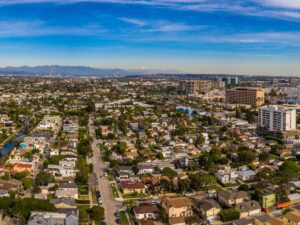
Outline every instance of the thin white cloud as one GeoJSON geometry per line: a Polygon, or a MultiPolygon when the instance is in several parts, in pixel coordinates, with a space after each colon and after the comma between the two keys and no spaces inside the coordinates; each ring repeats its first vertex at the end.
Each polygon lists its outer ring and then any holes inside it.
{"type": "Polygon", "coordinates": [[[105,32],[105,30],[97,25],[90,24],[80,27],[68,27],[48,26],[45,22],[38,20],[34,20],[32,21],[0,21],[0,38],[17,37],[28,37],[39,36],[62,35],[86,36],[93,35],[99,35],[105,32]]]}
{"type": "Polygon", "coordinates": [[[160,32],[164,33],[177,32],[191,31],[198,30],[204,28],[204,26],[188,25],[189,24],[179,23],[173,23],[165,21],[162,21],[152,24],[152,26],[141,30],[143,32],[160,32]]]}
{"type": "Polygon", "coordinates": [[[263,32],[259,33],[250,33],[244,34],[230,35],[218,37],[216,36],[211,37],[207,37],[203,39],[209,42],[222,43],[243,44],[271,44],[275,45],[292,46],[299,46],[300,48],[300,32],[263,32]]]}
{"type": "Polygon", "coordinates": [[[264,4],[265,5],[273,7],[287,8],[294,9],[300,9],[300,0],[261,0],[263,1],[258,1],[264,4]]]}
{"type": "MultiPolygon", "coordinates": [[[[119,4],[142,5],[156,7],[162,7],[177,10],[208,12],[212,12],[217,11],[250,16],[265,17],[289,20],[295,21],[299,21],[300,7],[300,0],[227,0],[154,0],[0,0],[0,5],[20,4],[33,3],[44,3],[67,4],[73,4],[83,2],[91,2],[106,3],[119,4]]],[[[138,26],[144,26],[143,22],[136,20],[127,20],[127,22],[138,26]]],[[[125,23],[126,18],[124,18],[125,23]]]]}
{"type": "Polygon", "coordinates": [[[139,19],[133,18],[119,18],[121,21],[132,24],[138,26],[144,26],[148,24],[147,22],[139,19]]]}

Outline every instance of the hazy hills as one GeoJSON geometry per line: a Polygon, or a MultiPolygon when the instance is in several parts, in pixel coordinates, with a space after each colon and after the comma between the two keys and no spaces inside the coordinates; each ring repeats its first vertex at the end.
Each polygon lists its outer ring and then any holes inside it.
{"type": "Polygon", "coordinates": [[[146,69],[136,70],[112,69],[99,68],[95,68],[83,66],[69,66],[52,65],[48,66],[39,66],[31,67],[27,66],[15,67],[8,67],[0,68],[0,74],[8,74],[31,75],[51,75],[74,76],[118,76],[139,75],[163,74],[177,74],[180,72],[176,71],[150,70],[146,69]]]}

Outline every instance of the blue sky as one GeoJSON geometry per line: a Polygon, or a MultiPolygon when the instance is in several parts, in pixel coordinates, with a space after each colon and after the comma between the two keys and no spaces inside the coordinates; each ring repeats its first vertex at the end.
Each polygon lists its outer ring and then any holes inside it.
{"type": "Polygon", "coordinates": [[[102,68],[147,69],[175,70],[194,73],[221,73],[271,75],[300,75],[300,0],[95,0],[91,1],[83,0],[0,0],[0,66],[41,65],[59,64],[64,65],[84,65],[102,68]]]}

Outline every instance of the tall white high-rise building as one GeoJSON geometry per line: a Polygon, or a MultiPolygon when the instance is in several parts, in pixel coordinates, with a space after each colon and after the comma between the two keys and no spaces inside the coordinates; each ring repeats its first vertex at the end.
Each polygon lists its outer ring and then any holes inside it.
{"type": "Polygon", "coordinates": [[[296,109],[275,105],[270,105],[268,106],[264,106],[259,108],[258,125],[261,127],[266,129],[270,131],[279,131],[283,132],[285,131],[296,130],[296,109]]]}

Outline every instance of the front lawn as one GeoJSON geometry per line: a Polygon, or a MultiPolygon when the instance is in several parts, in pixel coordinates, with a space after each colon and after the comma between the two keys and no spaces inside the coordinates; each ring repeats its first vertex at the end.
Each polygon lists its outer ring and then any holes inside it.
{"type": "Polygon", "coordinates": [[[119,193],[118,192],[115,184],[111,184],[112,193],[114,198],[119,198],[119,193]]]}
{"type": "Polygon", "coordinates": [[[108,179],[109,181],[113,181],[114,180],[113,175],[111,171],[109,171],[107,172],[108,176],[108,179]]]}
{"type": "Polygon", "coordinates": [[[129,222],[127,217],[126,212],[122,211],[124,212],[120,212],[120,219],[123,225],[129,225],[129,222]]]}
{"type": "Polygon", "coordinates": [[[121,196],[125,199],[129,199],[134,198],[136,199],[139,198],[143,198],[148,197],[148,195],[144,193],[139,193],[135,192],[135,193],[124,194],[121,196]]]}
{"type": "Polygon", "coordinates": [[[79,186],[78,191],[79,191],[79,195],[87,195],[88,193],[88,186],[86,185],[82,185],[84,186],[79,186]]]}

